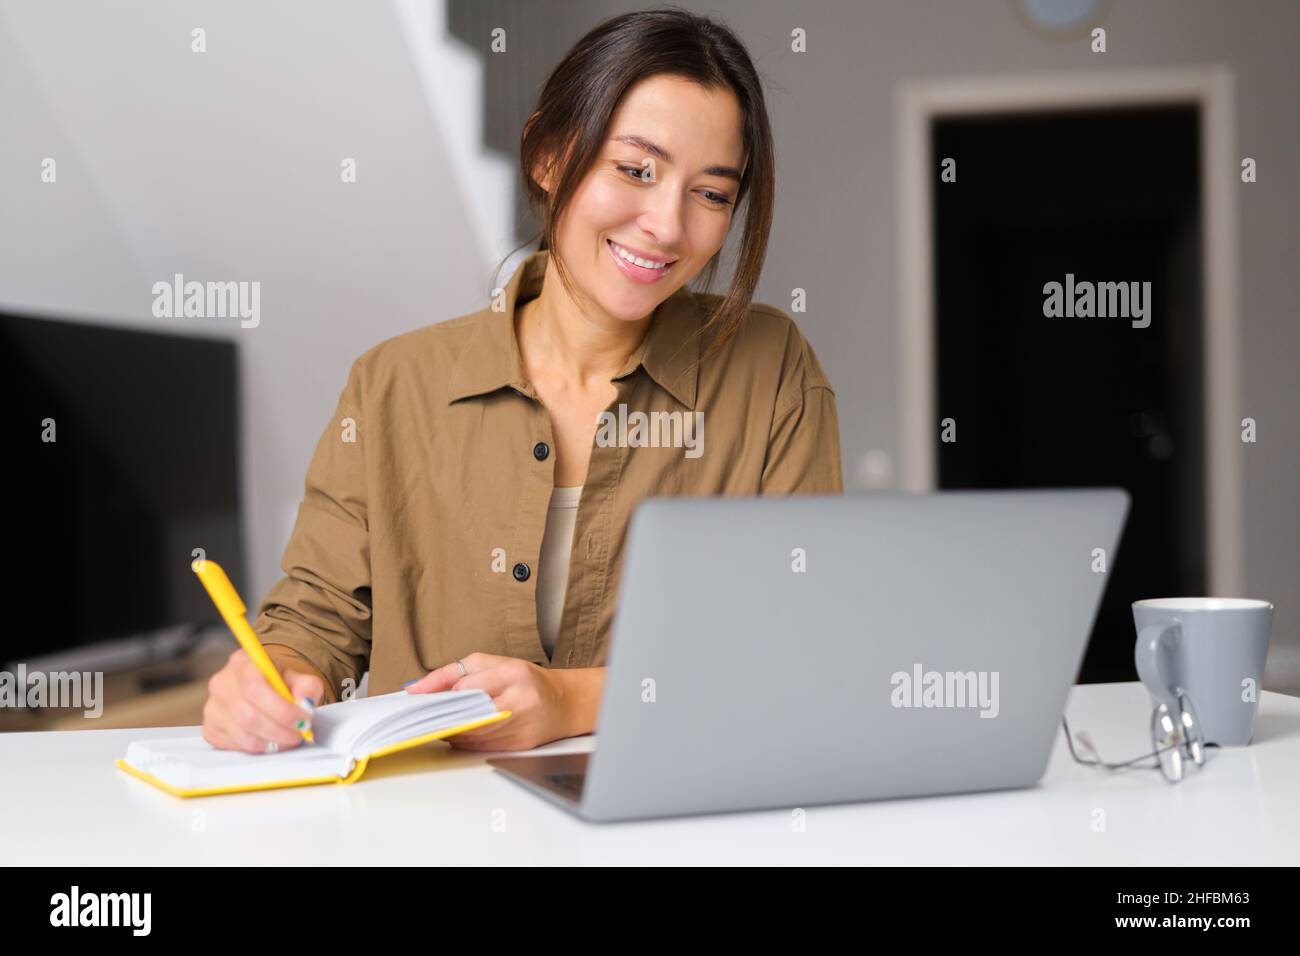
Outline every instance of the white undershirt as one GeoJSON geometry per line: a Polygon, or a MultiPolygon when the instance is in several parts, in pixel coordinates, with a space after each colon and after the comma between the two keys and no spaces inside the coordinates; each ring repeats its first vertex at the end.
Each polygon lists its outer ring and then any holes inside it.
{"type": "Polygon", "coordinates": [[[552,656],[562,618],[577,510],[583,486],[554,487],[549,506],[539,562],[536,601],[538,628],[548,658],[552,656]]]}

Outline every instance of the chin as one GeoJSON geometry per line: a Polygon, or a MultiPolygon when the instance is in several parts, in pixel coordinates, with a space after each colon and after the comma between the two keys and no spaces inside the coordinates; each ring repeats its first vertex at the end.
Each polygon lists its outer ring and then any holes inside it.
{"type": "Polygon", "coordinates": [[[634,322],[644,318],[655,310],[671,293],[666,295],[657,290],[654,294],[643,293],[639,295],[634,294],[617,296],[612,301],[605,304],[605,310],[610,316],[623,321],[634,322]]]}

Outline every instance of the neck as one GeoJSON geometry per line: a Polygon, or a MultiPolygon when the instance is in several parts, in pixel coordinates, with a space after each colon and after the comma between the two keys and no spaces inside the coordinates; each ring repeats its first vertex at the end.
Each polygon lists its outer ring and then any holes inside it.
{"type": "Polygon", "coordinates": [[[612,318],[597,307],[585,309],[571,298],[561,283],[553,260],[548,262],[541,294],[516,311],[516,330],[526,370],[531,377],[538,371],[562,378],[581,388],[605,386],[622,368],[640,344],[654,314],[632,322],[612,318]]]}

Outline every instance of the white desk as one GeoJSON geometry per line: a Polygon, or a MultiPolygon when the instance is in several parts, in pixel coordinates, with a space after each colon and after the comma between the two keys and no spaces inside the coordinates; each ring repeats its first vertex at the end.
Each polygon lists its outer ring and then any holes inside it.
{"type": "MultiPolygon", "coordinates": [[[[1206,765],[1175,786],[1154,770],[1106,772],[1075,765],[1060,733],[1047,773],[1038,786],[1027,790],[806,808],[806,830],[795,832],[790,809],[616,824],[587,824],[529,793],[483,763],[487,755],[456,752],[441,742],[374,762],[360,782],[183,800],[120,772],[113,764],[133,738],[194,733],[194,728],[0,734],[0,829],[4,864],[280,864],[304,866],[363,864],[828,864],[1298,864],[1300,856],[1300,698],[1264,692],[1252,746],[1210,750],[1206,765]],[[1105,813],[1105,832],[1094,832],[1097,809],[1105,813]]],[[[1074,733],[1087,729],[1106,760],[1123,760],[1145,752],[1150,704],[1140,684],[1124,683],[1075,687],[1066,713],[1074,733]]],[[[591,750],[594,737],[551,743],[552,752],[591,750]]]]}

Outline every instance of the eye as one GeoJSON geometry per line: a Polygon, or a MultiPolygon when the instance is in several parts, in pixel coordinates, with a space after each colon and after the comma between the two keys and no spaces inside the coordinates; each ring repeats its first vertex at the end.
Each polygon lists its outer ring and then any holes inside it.
{"type": "MultiPolygon", "coordinates": [[[[733,200],[727,195],[708,189],[699,191],[710,204],[717,208],[723,208],[732,204],[733,200]]],[[[639,182],[646,182],[646,176],[649,172],[648,167],[617,164],[616,167],[619,172],[628,174],[630,178],[639,182]]]]}
{"type": "Polygon", "coordinates": [[[632,178],[641,181],[646,181],[645,177],[649,170],[645,167],[620,165],[616,168],[621,172],[630,173],[632,178]]]}

